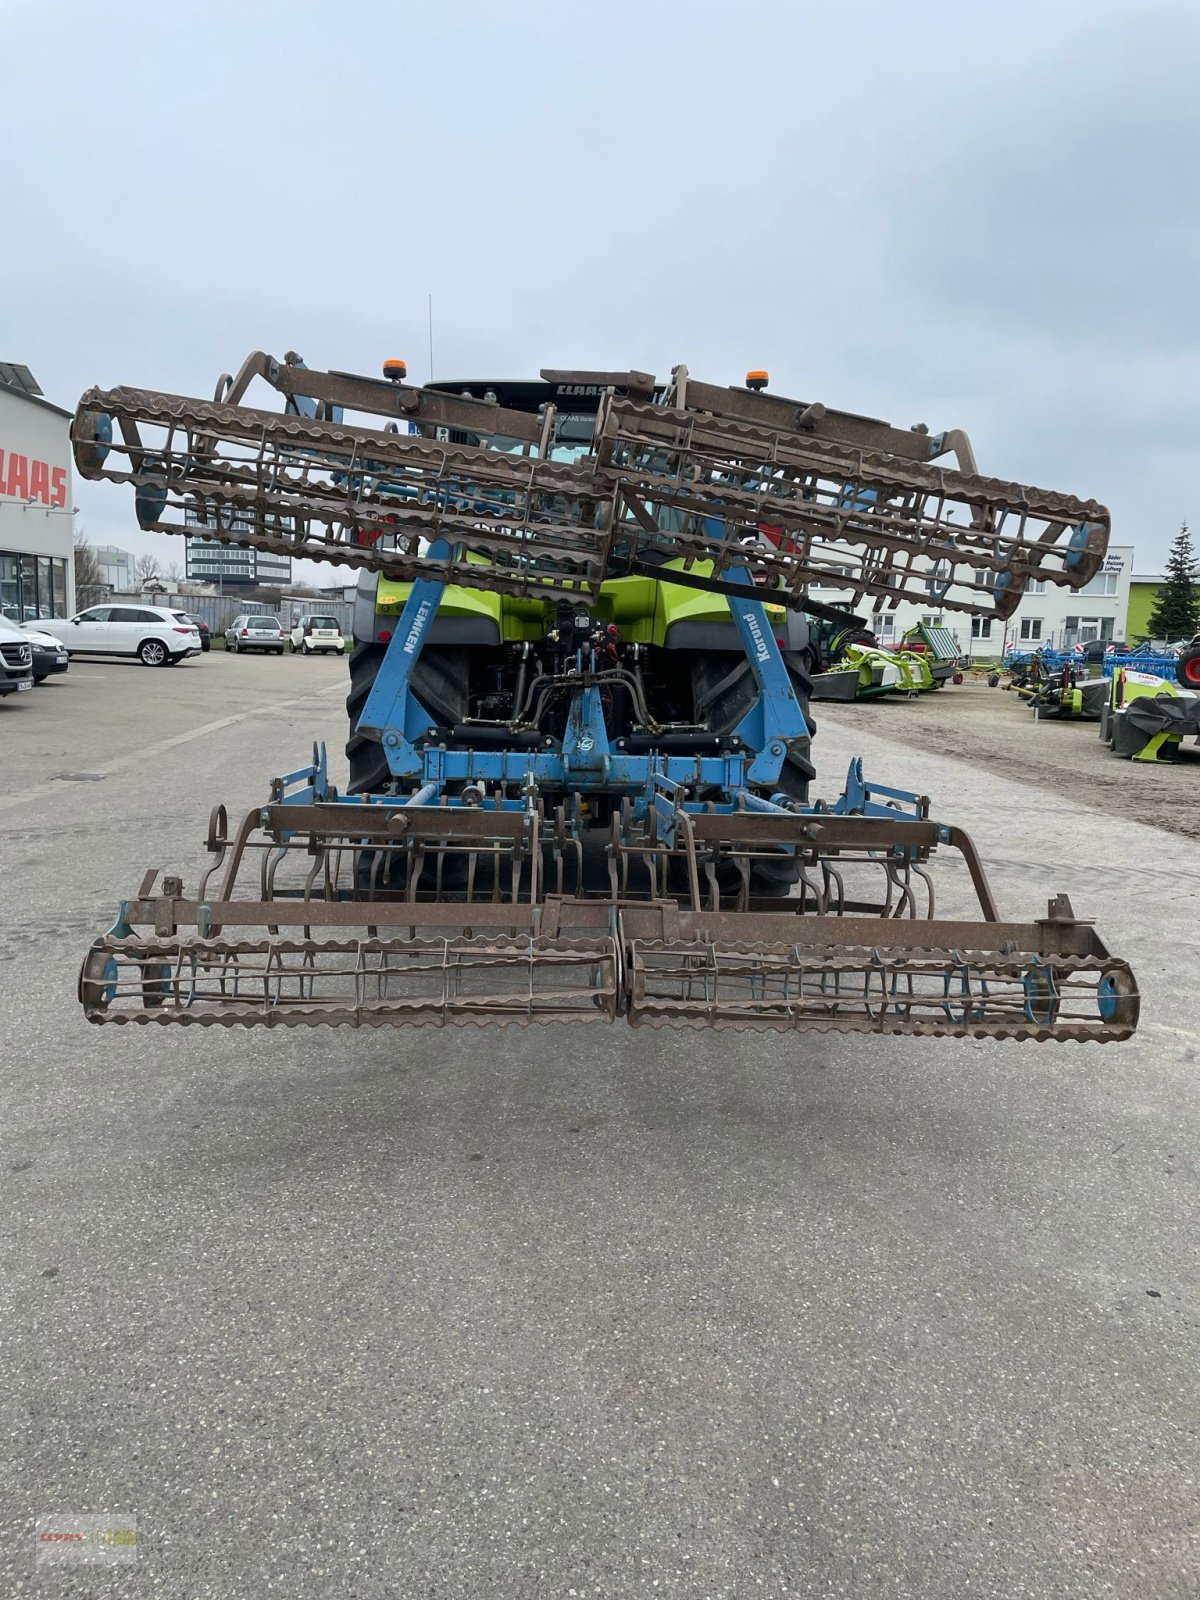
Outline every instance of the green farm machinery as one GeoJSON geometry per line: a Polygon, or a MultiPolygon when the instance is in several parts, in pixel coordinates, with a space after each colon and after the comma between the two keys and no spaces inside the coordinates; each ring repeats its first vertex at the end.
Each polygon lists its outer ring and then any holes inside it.
{"type": "Polygon", "coordinates": [[[1031,580],[1079,590],[1102,566],[1110,530],[1102,505],[980,474],[965,434],[907,428],[768,392],[765,373],[729,388],[701,382],[680,365],[663,381],[641,371],[543,371],[538,380],[479,379],[415,387],[397,361],[373,378],[255,354],[207,400],[139,388],[90,389],[73,419],[74,457],[83,476],[130,485],[141,527],[357,567],[360,573],[348,702],[349,787],[338,788],[319,744],[239,822],[212,810],[206,868],[190,880],[152,869],[84,959],[79,998],[94,1023],[380,1026],[556,1022],[1104,1042],[1131,1035],[1139,1001],[1133,974],[1061,895],[1026,923],[1002,919],[971,840],[919,795],[868,779],[855,759],[837,798],[813,799],[810,621],[830,618],[809,592],[838,583],[858,602],[911,599],[976,616],[1010,617],[1031,580]],[[935,916],[931,858],[941,849],[962,858],[953,916],[935,916]]]}

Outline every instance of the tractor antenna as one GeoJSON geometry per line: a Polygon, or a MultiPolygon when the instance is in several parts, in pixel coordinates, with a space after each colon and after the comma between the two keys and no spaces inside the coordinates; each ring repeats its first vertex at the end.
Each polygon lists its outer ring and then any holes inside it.
{"type": "Polygon", "coordinates": [[[431,291],[428,295],[428,327],[429,349],[429,380],[432,384],[434,374],[434,354],[433,331],[432,296],[431,291]]]}

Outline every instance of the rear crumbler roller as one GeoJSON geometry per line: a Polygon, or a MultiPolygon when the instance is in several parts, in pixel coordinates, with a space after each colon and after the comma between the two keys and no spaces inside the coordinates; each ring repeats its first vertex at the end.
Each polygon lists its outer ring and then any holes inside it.
{"type": "Polygon", "coordinates": [[[251,813],[232,839],[219,815],[210,831],[211,866],[191,899],[179,879],[149,874],[111,932],[92,946],[80,977],[80,999],[91,1021],[222,1025],[427,1025],[585,1021],[641,1025],[1103,1042],[1128,1038],[1136,1025],[1139,998],[1133,976],[1059,895],[1040,922],[1001,922],[970,839],[921,818],[750,811],[635,815],[629,806],[614,818],[606,852],[608,891],[586,896],[563,893],[575,847],[562,807],[548,820],[533,796],[515,809],[279,801],[251,813]],[[960,851],[979,906],[975,919],[936,918],[929,859],[940,843],[960,851]],[[762,901],[751,895],[751,863],[779,850],[795,851],[802,869],[791,898],[762,901]],[[364,853],[389,867],[373,877],[355,870],[364,853]]]}

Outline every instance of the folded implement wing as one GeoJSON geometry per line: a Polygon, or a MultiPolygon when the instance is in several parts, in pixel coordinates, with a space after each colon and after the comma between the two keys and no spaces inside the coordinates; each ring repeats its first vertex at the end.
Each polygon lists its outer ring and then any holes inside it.
{"type": "MultiPolygon", "coordinates": [[[[76,464],[83,476],[133,483],[142,527],[175,534],[195,533],[282,555],[339,561],[405,580],[424,577],[520,595],[595,596],[604,580],[677,559],[704,564],[705,585],[720,584],[732,568],[745,569],[795,603],[823,581],[893,604],[899,597],[984,615],[1011,616],[1031,578],[1078,589],[1098,571],[1108,539],[1108,512],[1095,502],[979,475],[966,447],[967,470],[940,462],[950,436],[931,438],[871,423],[821,434],[822,409],[689,381],[680,367],[661,403],[651,403],[636,383],[613,388],[596,408],[591,440],[572,461],[555,459],[553,407],[534,413],[306,368],[255,355],[242,371],[270,379],[287,398],[283,412],[132,388],[88,390],[72,426],[76,464]],[[375,409],[383,426],[345,419],[375,409]]],[[[221,392],[240,395],[245,379],[222,381],[221,392]]]]}

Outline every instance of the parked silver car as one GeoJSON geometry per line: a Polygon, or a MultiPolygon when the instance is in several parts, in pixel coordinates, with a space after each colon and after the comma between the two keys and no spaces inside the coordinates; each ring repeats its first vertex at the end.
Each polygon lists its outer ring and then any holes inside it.
{"type": "Polygon", "coordinates": [[[278,618],[268,614],[244,614],[234,619],[224,633],[226,650],[237,654],[244,651],[259,650],[283,655],[285,646],[285,635],[278,618]]]}

